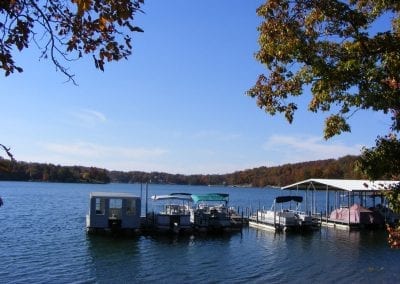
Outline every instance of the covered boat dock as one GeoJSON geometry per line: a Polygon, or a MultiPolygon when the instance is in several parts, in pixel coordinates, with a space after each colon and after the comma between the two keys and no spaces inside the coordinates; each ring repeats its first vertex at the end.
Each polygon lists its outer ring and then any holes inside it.
{"type": "Polygon", "coordinates": [[[382,222],[389,223],[394,222],[398,216],[395,216],[388,207],[384,192],[389,190],[400,181],[378,180],[377,181],[363,180],[331,179],[308,179],[296,183],[281,187],[284,190],[305,190],[305,210],[315,218],[320,220],[321,225],[331,226],[343,228],[357,228],[369,225],[380,224],[378,213],[382,216],[382,222]],[[317,210],[317,192],[325,191],[325,212],[317,210]]]}

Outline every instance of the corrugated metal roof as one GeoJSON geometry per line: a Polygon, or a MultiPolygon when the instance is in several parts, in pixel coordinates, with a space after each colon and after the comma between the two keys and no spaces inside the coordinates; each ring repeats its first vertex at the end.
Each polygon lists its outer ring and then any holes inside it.
{"type": "Polygon", "coordinates": [[[192,201],[192,199],[190,195],[153,195],[151,198],[151,199],[156,200],[179,200],[192,201]]]}
{"type": "Polygon", "coordinates": [[[134,195],[129,193],[113,192],[91,192],[90,195],[91,199],[93,197],[113,198],[140,198],[134,195]]]}
{"type": "Polygon", "coordinates": [[[309,179],[285,186],[280,189],[314,189],[326,190],[328,186],[328,190],[333,190],[356,191],[367,191],[384,190],[388,190],[394,185],[400,182],[400,181],[379,180],[375,181],[365,180],[357,180],[335,179],[309,179]]]}

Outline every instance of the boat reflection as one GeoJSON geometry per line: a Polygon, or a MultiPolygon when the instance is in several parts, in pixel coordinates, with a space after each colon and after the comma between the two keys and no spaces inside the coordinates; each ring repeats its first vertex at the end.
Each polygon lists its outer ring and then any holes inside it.
{"type": "Polygon", "coordinates": [[[140,266],[140,250],[138,246],[138,237],[112,237],[105,235],[87,235],[86,241],[87,243],[88,254],[90,258],[89,264],[92,278],[97,283],[113,283],[124,282],[128,279],[134,279],[139,272],[140,266]]]}

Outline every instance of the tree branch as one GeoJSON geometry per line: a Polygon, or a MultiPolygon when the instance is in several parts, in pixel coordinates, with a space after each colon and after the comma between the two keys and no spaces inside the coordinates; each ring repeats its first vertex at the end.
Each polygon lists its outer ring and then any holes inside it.
{"type": "Polygon", "coordinates": [[[14,157],[10,151],[12,149],[8,148],[2,144],[0,144],[0,147],[3,148],[3,149],[7,154],[12,161],[15,161],[14,157]]]}
{"type": "Polygon", "coordinates": [[[49,44],[50,46],[50,56],[52,61],[56,67],[56,69],[59,69],[63,74],[67,76],[68,80],[66,81],[72,81],[74,85],[78,85],[74,79],[74,75],[70,74],[67,69],[67,68],[64,67],[58,62],[54,53],[55,50],[59,53],[65,58],[65,56],[57,47],[55,42],[55,38],[56,38],[54,34],[50,23],[48,19],[44,13],[37,5],[35,1],[31,1],[31,5],[35,8],[40,15],[43,20],[41,23],[42,25],[45,29],[50,35],[49,41],[46,45],[46,51],[49,44]]]}

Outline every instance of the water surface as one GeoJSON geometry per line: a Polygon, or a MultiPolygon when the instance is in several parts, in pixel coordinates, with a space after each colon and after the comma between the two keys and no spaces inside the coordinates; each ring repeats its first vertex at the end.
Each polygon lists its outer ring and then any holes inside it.
{"type": "MultiPolygon", "coordinates": [[[[105,191],[128,192],[145,197],[145,187],[138,185],[119,184],[97,185],[38,183],[0,182],[0,195],[4,201],[4,206],[0,208],[0,278],[2,283],[207,283],[304,283],[312,281],[319,283],[337,282],[342,283],[400,283],[400,251],[390,249],[386,243],[386,233],[382,231],[347,231],[323,228],[319,231],[305,234],[278,234],[247,227],[240,233],[217,236],[138,236],[127,238],[116,238],[100,236],[87,236],[85,229],[85,216],[88,210],[89,195],[90,191],[105,191]]],[[[278,191],[253,188],[244,188],[150,185],[148,195],[176,192],[221,192],[230,194],[230,203],[236,207],[256,209],[261,206],[269,207],[278,191]]],[[[319,207],[325,206],[321,198],[319,207]]],[[[149,203],[147,208],[151,210],[153,205],[149,203]]]]}

